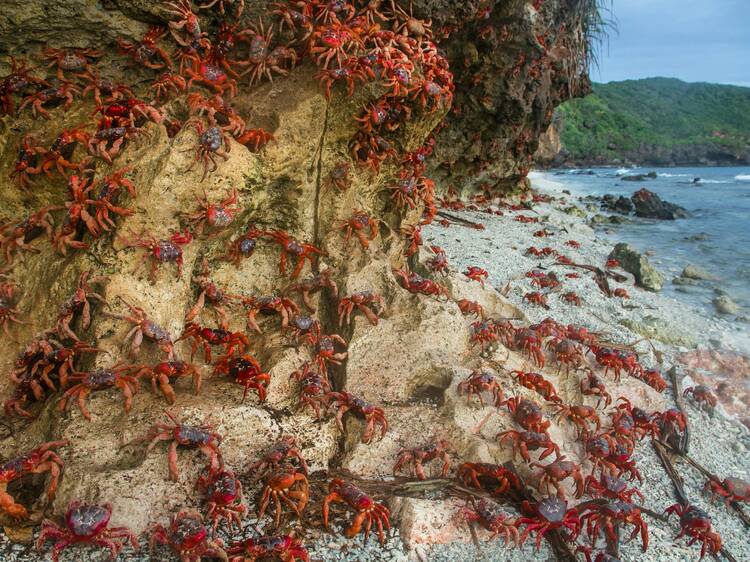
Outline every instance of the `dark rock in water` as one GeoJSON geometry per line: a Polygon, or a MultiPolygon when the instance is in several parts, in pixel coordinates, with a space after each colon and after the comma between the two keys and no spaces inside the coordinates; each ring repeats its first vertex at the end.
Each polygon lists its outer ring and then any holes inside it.
{"type": "Polygon", "coordinates": [[[630,273],[635,277],[636,285],[653,292],[661,290],[664,282],[664,278],[658,270],[652,266],[647,258],[629,245],[624,243],[618,243],[608,257],[608,259],[614,259],[618,260],[622,269],[630,273]]]}
{"type": "Polygon", "coordinates": [[[704,241],[708,241],[710,238],[708,234],[704,232],[703,232],[696,235],[692,235],[684,238],[685,241],[693,242],[704,241]]]}
{"type": "Polygon", "coordinates": [[[697,184],[701,183],[701,178],[699,177],[695,177],[692,182],[693,184],[697,184]]]}
{"type": "Polygon", "coordinates": [[[698,280],[715,281],[719,279],[714,275],[700,267],[692,264],[686,265],[680,277],[694,280],[698,280]]]}
{"type": "Polygon", "coordinates": [[[616,196],[612,194],[607,194],[601,197],[603,209],[627,215],[630,214],[634,211],[634,206],[632,202],[629,198],[622,196],[616,196]]]}
{"type": "Polygon", "coordinates": [[[651,179],[656,179],[657,175],[655,171],[651,171],[646,174],[637,174],[625,176],[622,176],[620,179],[624,181],[633,181],[631,182],[643,181],[651,179]]]}
{"type": "Polygon", "coordinates": [[[651,218],[665,220],[672,220],[689,217],[689,213],[683,208],[677,205],[664,201],[656,194],[644,188],[633,194],[631,200],[634,205],[636,216],[643,218],[651,218]]]}

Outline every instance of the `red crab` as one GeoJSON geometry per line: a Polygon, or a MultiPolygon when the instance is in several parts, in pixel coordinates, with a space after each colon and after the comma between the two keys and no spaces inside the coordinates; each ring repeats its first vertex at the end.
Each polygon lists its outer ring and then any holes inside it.
{"type": "Polygon", "coordinates": [[[577,426],[579,438],[585,438],[589,435],[589,431],[593,431],[593,427],[588,426],[595,426],[597,431],[601,428],[601,423],[598,415],[595,409],[589,406],[579,405],[574,405],[556,404],[556,415],[560,418],[565,418],[577,426]]]}
{"type": "Polygon", "coordinates": [[[457,477],[466,486],[472,486],[480,490],[486,490],[485,486],[490,487],[492,495],[501,496],[510,490],[521,490],[521,482],[518,476],[513,471],[496,464],[486,463],[464,463],[458,467],[457,473],[457,477]]]}
{"type": "Polygon", "coordinates": [[[263,536],[255,538],[248,538],[240,542],[236,542],[226,551],[231,555],[240,555],[230,558],[231,562],[244,562],[254,560],[264,560],[274,558],[284,561],[293,562],[297,560],[301,562],[310,562],[309,554],[300,540],[290,535],[282,536],[263,536]]]}
{"type": "Polygon", "coordinates": [[[658,412],[654,413],[653,418],[657,425],[658,433],[665,441],[674,434],[684,433],[687,427],[687,420],[684,414],[679,410],[674,407],[663,412],[658,412]]]}
{"type": "Polygon", "coordinates": [[[527,293],[523,296],[523,300],[535,305],[540,306],[546,309],[550,309],[549,308],[547,301],[546,295],[539,292],[531,292],[527,293]]]}
{"type": "Polygon", "coordinates": [[[583,495],[585,487],[580,465],[573,462],[565,460],[565,456],[561,456],[551,463],[546,465],[536,462],[530,464],[530,467],[537,467],[542,469],[537,487],[540,493],[549,493],[551,488],[555,489],[557,493],[557,497],[562,500],[566,500],[566,492],[560,482],[570,477],[574,482],[575,486],[574,497],[579,498],[583,495]]]}
{"type": "Polygon", "coordinates": [[[527,256],[546,257],[557,253],[553,249],[549,247],[545,247],[541,249],[536,248],[535,246],[530,246],[532,247],[527,248],[524,254],[527,256]]]}
{"type": "Polygon", "coordinates": [[[270,142],[275,140],[273,134],[268,132],[261,128],[257,128],[255,129],[248,129],[241,135],[236,138],[237,142],[244,145],[252,152],[257,152],[270,142]]]}
{"type": "Polygon", "coordinates": [[[569,240],[565,242],[565,246],[567,246],[575,249],[579,249],[582,245],[580,243],[574,240],[569,240]]]}
{"type": "Polygon", "coordinates": [[[204,194],[203,198],[198,197],[197,200],[199,204],[200,210],[193,213],[184,215],[187,221],[197,235],[202,234],[205,225],[217,230],[228,227],[233,221],[235,216],[241,209],[233,206],[237,201],[238,194],[235,188],[229,196],[224,199],[219,203],[213,204],[209,203],[207,194],[204,188],[204,194]]]}
{"type": "Polygon", "coordinates": [[[688,395],[692,395],[693,399],[701,410],[702,409],[713,410],[716,406],[718,402],[716,397],[708,387],[703,385],[695,385],[697,386],[686,388],[683,393],[683,396],[687,397],[688,395]]]}
{"type": "Polygon", "coordinates": [[[242,502],[243,496],[241,483],[232,471],[225,468],[215,472],[205,469],[195,485],[206,497],[207,509],[206,514],[212,521],[215,534],[219,523],[223,519],[227,521],[229,529],[233,529],[235,522],[239,528],[247,509],[242,502]]]}
{"type": "Polygon", "coordinates": [[[39,251],[31,247],[30,242],[37,238],[45,231],[48,237],[52,237],[52,231],[54,222],[50,213],[56,207],[42,207],[19,222],[10,222],[0,226],[0,250],[5,260],[6,264],[10,265],[13,261],[14,254],[23,250],[30,252],[36,252],[39,251]]]}
{"type": "Polygon", "coordinates": [[[535,391],[541,395],[546,400],[550,402],[561,402],[561,400],[557,394],[554,386],[541,375],[537,373],[526,372],[517,370],[511,371],[511,375],[515,377],[518,383],[525,387],[535,391]]]}
{"type": "Polygon", "coordinates": [[[141,265],[147,260],[151,259],[150,272],[149,276],[153,284],[156,280],[156,274],[159,263],[175,263],[177,266],[177,273],[178,277],[182,277],[183,255],[183,251],[181,246],[189,244],[193,239],[192,235],[188,230],[172,234],[171,238],[158,240],[152,235],[145,231],[138,234],[131,233],[130,238],[120,238],[125,248],[135,247],[147,249],[140,263],[141,265]]]}
{"type": "Polygon", "coordinates": [[[486,316],[485,312],[483,308],[479,303],[465,299],[463,299],[456,302],[463,315],[473,315],[483,320],[486,316]]]}
{"type": "Polygon", "coordinates": [[[555,497],[550,497],[533,504],[524,500],[520,511],[527,514],[516,521],[517,527],[526,526],[521,536],[520,542],[522,546],[531,534],[536,533],[536,550],[540,550],[542,538],[549,531],[563,528],[569,530],[572,540],[579,535],[582,525],[577,508],[568,508],[566,502],[555,497]]]}
{"type": "Polygon", "coordinates": [[[101,77],[97,68],[78,75],[88,82],[81,93],[84,97],[91,91],[94,95],[94,101],[97,107],[101,107],[106,103],[111,103],[124,98],[134,98],[135,96],[129,86],[122,84],[116,84],[110,80],[101,77]],[[102,96],[107,96],[103,100],[102,96]]]}
{"type": "Polygon", "coordinates": [[[545,357],[541,347],[542,339],[540,335],[534,330],[527,328],[521,328],[515,333],[514,340],[515,349],[519,349],[528,355],[538,367],[544,367],[545,363],[545,357]]]}
{"type": "Polygon", "coordinates": [[[309,496],[309,484],[306,476],[292,467],[286,465],[268,475],[259,505],[258,518],[262,518],[271,499],[274,499],[275,511],[275,528],[279,528],[282,509],[282,502],[293,509],[298,517],[307,504],[309,496]]]}
{"type": "Polygon", "coordinates": [[[711,517],[704,511],[696,507],[689,504],[684,505],[677,503],[666,509],[665,513],[669,516],[674,513],[680,517],[680,523],[681,529],[676,539],[687,535],[690,539],[687,545],[691,545],[697,542],[701,542],[701,560],[707,551],[715,557],[722,548],[722,541],[721,537],[718,533],[712,532],[711,517]]]}
{"type": "Polygon", "coordinates": [[[110,215],[110,213],[121,216],[129,216],[135,213],[132,210],[115,205],[118,201],[123,188],[125,188],[132,197],[136,196],[135,185],[129,180],[124,177],[126,173],[130,172],[132,168],[123,168],[105,177],[101,181],[98,194],[92,203],[96,210],[94,218],[101,229],[107,232],[117,227],[110,215]]]}
{"type": "Polygon", "coordinates": [[[251,257],[254,252],[257,245],[257,240],[267,233],[265,231],[257,229],[255,225],[251,224],[241,236],[232,242],[224,259],[231,262],[238,268],[242,259],[251,257]]]}
{"type": "MultiPolygon", "coordinates": [[[[449,271],[449,265],[447,256],[444,250],[438,246],[430,246],[430,250],[434,254],[433,257],[429,258],[426,263],[427,267],[432,271],[441,273],[445,276],[449,271]]],[[[465,299],[459,302],[471,302],[465,299]]]]}
{"type": "Polygon", "coordinates": [[[154,91],[154,96],[156,100],[167,100],[171,94],[179,95],[181,93],[187,91],[187,80],[179,74],[168,71],[161,74],[155,79],[150,88],[154,91]]]}
{"type": "Polygon", "coordinates": [[[159,389],[166,399],[169,404],[174,404],[176,397],[174,389],[172,385],[177,379],[185,377],[192,377],[193,387],[195,395],[200,394],[202,379],[200,372],[194,364],[179,360],[172,360],[159,363],[152,366],[145,365],[141,367],[134,376],[138,378],[145,376],[150,379],[153,392],[157,394],[157,382],[159,389]]]}
{"type": "Polygon", "coordinates": [[[315,28],[310,38],[308,51],[311,57],[316,57],[316,61],[319,67],[327,69],[334,56],[339,67],[344,66],[344,61],[348,59],[350,55],[346,50],[358,47],[360,42],[349,27],[336,21],[334,21],[326,25],[315,28]]]}
{"type": "Polygon", "coordinates": [[[112,511],[111,504],[100,505],[88,504],[78,501],[70,501],[64,519],[64,528],[46,518],[43,522],[41,530],[36,542],[36,549],[40,552],[47,541],[51,540],[55,542],[52,552],[52,562],[58,562],[60,553],[69,546],[75,544],[85,544],[108,548],[112,559],[117,557],[125,542],[129,542],[134,550],[138,550],[139,546],[137,536],[128,527],[108,527],[112,511]]]}
{"type": "Polygon", "coordinates": [[[93,290],[91,285],[106,282],[108,278],[101,276],[91,277],[91,271],[87,271],[80,274],[76,288],[72,296],[70,297],[60,305],[55,330],[62,338],[70,338],[76,341],[81,341],[69,326],[77,314],[80,313],[81,320],[80,325],[80,329],[87,330],[91,322],[91,301],[96,301],[107,306],[107,303],[103,296],[93,290]]]}
{"type": "Polygon", "coordinates": [[[74,98],[73,94],[81,94],[81,91],[70,83],[66,82],[59,86],[55,87],[46,88],[26,97],[19,107],[19,111],[30,105],[34,116],[42,115],[46,119],[52,118],[46,108],[63,104],[63,110],[67,111],[72,105],[74,98]]]}
{"type": "Polygon", "coordinates": [[[383,311],[385,307],[385,302],[382,296],[372,291],[356,292],[341,299],[338,307],[339,321],[339,325],[343,324],[345,319],[349,325],[351,315],[355,307],[365,315],[372,325],[378,325],[379,316],[383,311]],[[373,305],[378,305],[378,311],[374,312],[371,307],[373,305]]]}
{"type": "Polygon", "coordinates": [[[287,255],[292,255],[296,260],[296,265],[291,275],[292,279],[298,277],[304,266],[305,260],[309,260],[311,267],[313,267],[315,255],[323,254],[321,250],[312,245],[297,240],[293,238],[286,232],[279,230],[266,232],[269,237],[281,246],[281,255],[279,268],[282,275],[286,274],[287,255]]]}
{"type": "Polygon", "coordinates": [[[316,372],[310,368],[309,364],[305,364],[302,369],[294,372],[290,375],[301,383],[301,388],[297,405],[301,408],[308,406],[312,408],[315,414],[316,419],[320,420],[321,410],[322,407],[327,407],[327,396],[331,389],[327,378],[316,372]]]}
{"type": "Polygon", "coordinates": [[[488,272],[481,268],[474,266],[470,266],[464,273],[465,276],[472,280],[480,282],[481,285],[484,289],[484,282],[488,277],[488,272]]]}
{"type": "Polygon", "coordinates": [[[368,214],[358,209],[354,209],[350,218],[340,223],[340,229],[345,231],[344,244],[347,245],[353,233],[358,239],[363,249],[369,248],[369,242],[374,240],[379,234],[379,221],[368,214]],[[364,234],[369,228],[369,235],[364,234]]]}
{"type": "Polygon", "coordinates": [[[581,522],[586,522],[587,532],[594,548],[602,529],[610,541],[617,543],[619,539],[618,529],[625,524],[629,524],[634,527],[629,539],[635,539],[640,533],[643,553],[647,550],[649,541],[647,524],[641,519],[641,511],[630,503],[618,500],[614,500],[603,504],[595,503],[586,505],[585,512],[581,517],[581,522]]]}
{"type": "Polygon", "coordinates": [[[130,349],[130,353],[134,356],[139,352],[143,339],[145,338],[155,343],[167,356],[168,360],[172,360],[174,353],[174,345],[171,335],[163,328],[151,320],[142,308],[133,305],[126,301],[122,296],[118,296],[119,300],[128,307],[128,314],[114,314],[108,313],[109,317],[126,320],[135,326],[127,333],[122,343],[125,344],[132,338],[130,349]]]}
{"type": "Polygon", "coordinates": [[[658,392],[663,392],[667,387],[667,383],[659,371],[655,369],[647,369],[642,372],[640,379],[645,383],[653,388],[658,392]]]}
{"type": "Polygon", "coordinates": [[[608,499],[631,503],[634,495],[639,497],[642,503],[645,497],[635,488],[628,488],[626,483],[622,478],[614,477],[605,474],[601,474],[598,481],[593,475],[589,475],[586,480],[586,492],[595,498],[603,497],[608,499]]]}
{"type": "Polygon", "coordinates": [[[589,371],[587,374],[586,378],[582,379],[580,385],[581,393],[588,396],[595,396],[597,399],[597,407],[600,407],[603,399],[605,407],[609,406],[612,400],[611,396],[607,391],[606,387],[602,380],[595,376],[593,372],[589,371]]]}
{"type": "Polygon", "coordinates": [[[48,177],[53,177],[51,172],[53,165],[61,176],[67,177],[67,170],[82,170],[84,163],[75,164],[71,161],[75,150],[79,142],[88,145],[92,139],[91,135],[87,132],[80,128],[65,129],[57,136],[48,149],[39,148],[38,151],[42,156],[41,169],[48,177]]]}
{"type": "Polygon", "coordinates": [[[26,134],[19,145],[18,152],[18,157],[13,170],[10,175],[20,187],[25,188],[31,187],[32,175],[41,174],[43,171],[41,167],[40,156],[44,154],[46,150],[38,146],[38,142],[31,134],[26,134]]]}
{"type": "Polygon", "coordinates": [[[290,459],[296,459],[299,463],[301,472],[306,475],[309,470],[305,460],[301,454],[297,447],[296,440],[293,436],[287,435],[281,437],[277,443],[267,450],[259,461],[250,466],[248,470],[256,472],[254,480],[262,478],[269,474],[269,470],[275,471],[282,467],[282,463],[288,466],[290,459]]]}
{"type": "Polygon", "coordinates": [[[105,160],[108,164],[112,164],[114,159],[119,153],[125,141],[143,135],[149,138],[150,134],[144,128],[131,126],[114,125],[111,118],[104,118],[100,123],[99,128],[95,134],[90,137],[87,143],[87,147],[91,155],[100,157],[105,160]]]}
{"type": "Polygon", "coordinates": [[[704,489],[707,492],[711,492],[714,496],[720,496],[724,498],[727,506],[735,502],[750,502],[750,483],[738,478],[732,477],[728,477],[721,481],[713,478],[706,482],[704,489]]]}
{"type": "Polygon", "coordinates": [[[585,361],[584,349],[572,340],[553,338],[547,342],[546,348],[551,350],[558,364],[558,374],[563,366],[565,366],[565,372],[568,373],[571,367],[580,368],[585,361]]]}
{"type": "Polygon", "coordinates": [[[15,110],[14,98],[14,94],[23,94],[31,84],[37,87],[50,85],[48,83],[29,74],[31,68],[27,66],[24,60],[19,61],[11,55],[10,60],[11,69],[9,74],[0,78],[0,116],[13,114],[15,110]]]}
{"type": "Polygon", "coordinates": [[[332,87],[335,82],[342,80],[346,81],[348,97],[352,97],[358,81],[363,82],[367,81],[367,73],[363,69],[359,67],[359,60],[355,57],[349,57],[342,67],[331,69],[321,69],[318,74],[318,78],[321,86],[325,92],[326,98],[330,100],[332,87]]]}
{"type": "Polygon", "coordinates": [[[554,452],[557,458],[560,459],[560,450],[558,445],[554,443],[546,432],[522,431],[509,430],[501,433],[498,433],[496,437],[502,445],[505,441],[510,440],[513,442],[513,453],[515,458],[517,452],[520,452],[522,458],[527,462],[532,461],[528,450],[533,450],[544,449],[538,460],[542,460],[554,452]]]}
{"type": "Polygon", "coordinates": [[[19,324],[26,323],[18,318],[20,312],[17,307],[18,294],[19,288],[15,283],[0,283],[0,324],[5,335],[10,338],[9,326],[14,323],[19,324]]]}
{"type": "Polygon", "coordinates": [[[64,463],[53,449],[70,444],[68,440],[59,440],[45,443],[36,448],[29,451],[0,465],[0,513],[4,513],[15,519],[25,519],[29,516],[26,508],[14,500],[7,491],[7,485],[29,474],[42,474],[46,472],[50,472],[50,479],[47,489],[47,498],[50,503],[54,500],[61,471],[64,463]]]}
{"type": "Polygon", "coordinates": [[[343,163],[339,163],[332,168],[323,184],[325,188],[330,188],[334,187],[340,191],[346,191],[351,185],[351,178],[349,177],[351,165],[344,161],[343,163]]]}
{"type": "Polygon", "coordinates": [[[166,34],[166,30],[162,27],[152,26],[140,41],[133,43],[117,39],[118,46],[120,53],[129,55],[134,63],[153,70],[160,70],[172,67],[172,62],[167,52],[162,48],[158,46],[157,42],[166,34]]]}
{"type": "Polygon", "coordinates": [[[422,278],[421,276],[413,272],[408,272],[403,270],[395,269],[392,271],[399,281],[402,287],[412,293],[424,294],[438,297],[443,296],[448,297],[448,293],[447,289],[431,280],[422,278]]]}
{"type": "Polygon", "coordinates": [[[326,371],[328,362],[339,366],[348,356],[348,352],[337,352],[335,348],[337,343],[346,347],[347,343],[339,334],[331,334],[329,335],[321,335],[315,343],[315,350],[316,354],[315,359],[322,371],[326,371]]]}
{"type": "Polygon", "coordinates": [[[469,522],[478,522],[483,528],[492,533],[488,540],[492,540],[501,535],[505,545],[512,541],[514,544],[518,544],[519,538],[519,533],[514,521],[508,519],[508,514],[502,510],[498,504],[489,500],[480,500],[482,501],[472,503],[472,507],[466,506],[459,511],[459,515],[469,522]]]}
{"type": "Polygon", "coordinates": [[[246,354],[240,356],[232,357],[226,356],[220,359],[216,364],[214,371],[214,375],[226,375],[232,377],[236,383],[244,387],[244,391],[242,401],[244,402],[248,391],[252,388],[258,393],[259,400],[261,403],[265,401],[267,392],[267,388],[270,383],[270,374],[264,373],[258,361],[251,355],[246,354]]]}
{"type": "Polygon", "coordinates": [[[223,346],[225,355],[230,356],[236,351],[243,352],[250,346],[249,340],[245,334],[241,332],[232,332],[218,328],[208,328],[202,327],[195,323],[190,322],[185,325],[183,333],[177,341],[180,341],[187,338],[191,338],[191,362],[193,359],[196,351],[201,344],[203,348],[204,359],[207,363],[211,363],[212,357],[212,346],[217,345],[223,346]]]}
{"type": "Polygon", "coordinates": [[[201,274],[193,275],[192,280],[200,289],[200,293],[196,303],[187,313],[185,319],[187,322],[191,322],[198,316],[205,306],[206,300],[212,306],[219,320],[221,327],[226,329],[228,324],[226,310],[225,312],[224,305],[238,298],[237,296],[227,293],[218,287],[211,279],[207,260],[203,258],[201,274]]]}
{"type": "Polygon", "coordinates": [[[179,446],[198,449],[209,458],[209,470],[216,473],[223,464],[221,453],[219,449],[222,440],[221,436],[213,431],[213,427],[204,422],[203,425],[189,425],[181,422],[167,409],[165,413],[168,419],[167,423],[161,422],[152,426],[146,436],[142,437],[137,441],[148,441],[147,454],[161,441],[170,441],[168,457],[170,479],[175,482],[179,480],[179,474],[177,464],[177,450],[179,446]]]}
{"type": "Polygon", "coordinates": [[[361,441],[366,444],[370,442],[374,434],[376,425],[380,427],[380,438],[382,439],[388,428],[388,424],[383,410],[370,404],[348,392],[330,392],[327,396],[330,409],[336,410],[336,421],[342,433],[344,429],[342,418],[350,410],[357,416],[363,418],[365,422],[365,429],[362,435],[361,441]]]}
{"type": "Polygon", "coordinates": [[[545,420],[540,407],[536,402],[516,396],[505,401],[505,405],[513,416],[515,422],[528,431],[533,431],[544,432],[550,427],[550,422],[545,420]]]}
{"type": "MultiPolygon", "coordinates": [[[[218,5],[219,14],[223,17],[225,14],[225,10],[228,14],[230,8],[235,2],[235,0],[208,0],[208,3],[200,4],[196,3],[198,10],[209,9],[216,5],[218,5]],[[224,7],[226,3],[228,6],[224,7]]],[[[242,14],[245,4],[245,0],[236,0],[237,5],[234,14],[235,19],[238,19],[242,14]]]]}
{"type": "Polygon", "coordinates": [[[202,122],[198,120],[190,120],[186,125],[190,124],[195,128],[198,135],[198,141],[195,150],[196,155],[195,160],[191,166],[186,171],[192,170],[198,161],[203,161],[203,174],[200,181],[204,181],[208,173],[216,171],[218,167],[216,159],[217,155],[225,161],[229,159],[228,153],[231,151],[230,137],[218,127],[212,126],[206,128],[202,122]]]}
{"type": "Polygon", "coordinates": [[[616,259],[608,259],[606,262],[605,267],[612,269],[620,267],[620,261],[616,259]]]}
{"type": "Polygon", "coordinates": [[[249,327],[260,334],[262,331],[258,325],[256,317],[258,313],[269,314],[276,312],[281,316],[281,325],[282,329],[287,327],[291,318],[299,312],[299,307],[290,299],[273,295],[268,296],[252,297],[246,297],[241,300],[247,311],[247,322],[249,327]]]}
{"type": "Polygon", "coordinates": [[[623,288],[616,288],[613,292],[613,296],[618,297],[625,299],[631,298],[627,290],[623,288]]]}
{"type": "Polygon", "coordinates": [[[207,40],[207,34],[201,30],[198,18],[192,11],[190,0],[176,0],[173,2],[164,2],[167,13],[178,17],[179,19],[168,23],[170,31],[175,41],[180,45],[184,47],[191,47],[206,46],[207,40]],[[184,32],[185,36],[180,35],[184,32]]]}
{"type": "Polygon", "coordinates": [[[360,489],[354,485],[339,479],[333,479],[329,485],[329,492],[323,503],[323,514],[324,526],[328,528],[330,503],[345,503],[357,512],[349,528],[345,531],[345,535],[350,538],[358,534],[362,529],[363,522],[365,524],[364,531],[366,540],[373,522],[377,526],[380,543],[384,543],[383,529],[390,529],[390,511],[384,506],[376,502],[360,489]]]}
{"type": "Polygon", "coordinates": [[[175,515],[172,515],[168,529],[157,523],[152,525],[149,530],[151,537],[149,541],[150,549],[153,550],[155,544],[167,544],[180,558],[184,562],[200,562],[204,557],[227,560],[228,557],[220,539],[210,540],[208,531],[203,522],[203,518],[200,513],[192,511],[181,511],[175,515]]]}
{"type": "Polygon", "coordinates": [[[86,372],[76,372],[69,378],[74,384],[63,395],[58,406],[60,411],[65,411],[70,400],[76,399],[81,412],[85,419],[91,422],[91,416],[86,406],[86,400],[89,393],[116,387],[120,389],[124,398],[124,409],[128,414],[132,407],[133,396],[139,389],[138,379],[130,374],[134,369],[134,365],[118,364],[113,367],[86,372]]]}
{"type": "MultiPolygon", "coordinates": [[[[91,205],[99,203],[90,198],[90,193],[95,186],[89,178],[80,178],[74,175],[69,179],[68,186],[71,198],[61,208],[66,210],[64,218],[52,237],[52,243],[62,255],[67,255],[67,247],[82,249],[88,248],[88,244],[76,239],[86,231],[97,239],[101,234],[100,225],[91,213],[93,211],[91,205]]],[[[130,211],[125,211],[125,214],[130,214],[130,211]]]]}
{"type": "Polygon", "coordinates": [[[334,297],[338,298],[338,287],[336,283],[331,277],[333,273],[331,269],[326,269],[317,275],[305,279],[300,282],[290,285],[285,292],[294,292],[301,293],[303,302],[309,311],[315,312],[316,308],[311,301],[310,296],[326,287],[330,289],[334,297]]]}
{"type": "Polygon", "coordinates": [[[464,393],[467,394],[467,400],[470,401],[475,393],[479,399],[481,407],[484,407],[484,402],[481,394],[486,391],[491,393],[495,407],[500,407],[505,403],[503,390],[499,382],[492,374],[487,372],[473,371],[468,378],[457,385],[457,392],[460,394],[464,393]]]}
{"type": "Polygon", "coordinates": [[[63,71],[76,72],[81,72],[91,70],[91,59],[95,59],[103,56],[103,52],[92,49],[65,49],[45,48],[43,52],[44,58],[51,61],[48,67],[57,66],[57,78],[61,81],[65,80],[63,71]]]}
{"type": "Polygon", "coordinates": [[[271,28],[266,32],[261,21],[257,27],[252,25],[242,32],[242,37],[249,43],[248,60],[249,68],[242,73],[242,75],[250,74],[250,85],[265,77],[273,83],[273,73],[287,75],[289,71],[284,67],[288,65],[292,68],[299,60],[297,53],[294,49],[281,45],[271,49],[271,42],[273,35],[271,28]]]}
{"type": "Polygon", "coordinates": [[[445,479],[450,468],[450,458],[447,452],[448,444],[445,440],[440,440],[424,446],[408,449],[403,449],[398,453],[397,460],[393,468],[394,475],[407,464],[412,465],[413,471],[420,480],[428,479],[422,465],[436,459],[441,459],[443,463],[441,471],[441,477],[445,479]]]}
{"type": "Polygon", "coordinates": [[[565,293],[561,295],[561,299],[567,303],[572,304],[576,306],[581,306],[583,301],[575,292],[570,291],[565,293]]]}

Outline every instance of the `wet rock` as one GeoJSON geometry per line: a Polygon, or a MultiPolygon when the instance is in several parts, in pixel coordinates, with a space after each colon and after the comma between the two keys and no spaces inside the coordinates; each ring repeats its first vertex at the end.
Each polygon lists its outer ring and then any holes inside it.
{"type": "Polygon", "coordinates": [[[739,305],[735,302],[730,297],[726,295],[722,295],[715,298],[712,302],[716,310],[720,314],[729,315],[738,313],[740,309],[739,305]]]}
{"type": "Polygon", "coordinates": [[[612,194],[607,194],[602,197],[602,208],[611,211],[620,213],[625,215],[630,214],[634,211],[634,206],[632,201],[628,198],[624,196],[616,196],[612,194]]]}
{"type": "Polygon", "coordinates": [[[687,210],[677,205],[662,200],[657,194],[645,189],[635,192],[631,198],[635,208],[635,215],[642,218],[651,218],[665,220],[674,220],[680,218],[686,218],[690,216],[687,210]]]}
{"type": "Polygon", "coordinates": [[[641,320],[631,319],[623,319],[620,323],[627,328],[642,336],[656,340],[668,345],[680,346],[690,348],[696,347],[697,341],[695,337],[688,332],[682,331],[678,326],[663,319],[651,316],[647,316],[641,320]]]}
{"type": "Polygon", "coordinates": [[[715,281],[719,279],[709,272],[702,268],[698,266],[692,264],[688,264],[683,270],[680,276],[682,278],[694,280],[698,280],[715,281]]]}
{"type": "Polygon", "coordinates": [[[626,181],[635,182],[656,179],[657,175],[655,171],[651,171],[645,174],[636,174],[619,177],[622,181],[626,181]]]}
{"type": "Polygon", "coordinates": [[[662,289],[664,283],[664,279],[661,273],[653,267],[645,256],[638,252],[629,245],[624,243],[621,243],[616,245],[612,252],[609,254],[608,259],[614,259],[618,260],[624,270],[634,275],[636,281],[636,285],[648,290],[656,292],[662,289]]]}
{"type": "Polygon", "coordinates": [[[586,217],[586,212],[581,209],[575,206],[571,206],[564,209],[563,210],[566,214],[577,217],[584,218],[586,217]]]}

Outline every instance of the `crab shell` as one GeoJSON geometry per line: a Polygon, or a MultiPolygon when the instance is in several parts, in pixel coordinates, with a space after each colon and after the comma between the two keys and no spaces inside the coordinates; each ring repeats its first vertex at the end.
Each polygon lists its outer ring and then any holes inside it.
{"type": "Polygon", "coordinates": [[[65,521],[67,529],[75,536],[81,538],[92,537],[98,534],[108,526],[110,519],[112,509],[110,503],[103,506],[73,502],[69,507],[65,516],[65,521]]]}

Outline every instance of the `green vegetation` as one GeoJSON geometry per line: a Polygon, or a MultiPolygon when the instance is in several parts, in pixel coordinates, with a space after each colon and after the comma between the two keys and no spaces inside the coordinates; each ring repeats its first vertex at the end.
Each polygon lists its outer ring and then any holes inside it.
{"type": "Polygon", "coordinates": [[[676,79],[652,78],[593,85],[593,93],[586,98],[569,101],[557,111],[561,125],[561,141],[571,159],[588,161],[641,160],[651,151],[687,151],[700,148],[697,152],[716,151],[738,153],[746,152],[750,143],[750,88],[702,83],[686,83],[676,79]]]}

